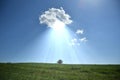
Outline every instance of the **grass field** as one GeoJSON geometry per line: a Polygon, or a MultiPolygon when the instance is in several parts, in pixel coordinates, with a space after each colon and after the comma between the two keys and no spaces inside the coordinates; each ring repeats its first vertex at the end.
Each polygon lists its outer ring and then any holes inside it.
{"type": "Polygon", "coordinates": [[[0,80],[120,80],[120,65],[75,65],[55,64],[51,64],[29,63],[13,63],[15,64],[9,63],[0,63],[0,80]]]}

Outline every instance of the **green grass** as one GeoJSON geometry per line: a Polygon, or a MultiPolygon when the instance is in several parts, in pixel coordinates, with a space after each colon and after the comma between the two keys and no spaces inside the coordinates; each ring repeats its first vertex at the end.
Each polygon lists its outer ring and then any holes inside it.
{"type": "Polygon", "coordinates": [[[18,63],[14,64],[10,63],[0,63],[0,80],[120,80],[120,65],[73,65],[57,64],[48,64],[32,63],[18,63]]]}

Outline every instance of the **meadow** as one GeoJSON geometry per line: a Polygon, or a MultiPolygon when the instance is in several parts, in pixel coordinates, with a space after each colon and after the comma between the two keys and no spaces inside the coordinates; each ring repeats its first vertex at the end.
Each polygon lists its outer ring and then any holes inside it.
{"type": "Polygon", "coordinates": [[[0,80],[120,80],[120,65],[88,65],[86,64],[87,65],[79,64],[81,65],[63,64],[51,64],[35,63],[0,63],[0,80]]]}

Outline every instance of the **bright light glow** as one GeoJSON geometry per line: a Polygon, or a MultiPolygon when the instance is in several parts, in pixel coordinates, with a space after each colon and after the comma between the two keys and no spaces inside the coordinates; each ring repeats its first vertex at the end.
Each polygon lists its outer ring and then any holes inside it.
{"type": "Polygon", "coordinates": [[[86,6],[92,6],[97,7],[103,4],[104,1],[107,1],[105,0],[80,0],[80,3],[86,6]]]}
{"type": "Polygon", "coordinates": [[[65,26],[66,25],[62,22],[58,20],[52,25],[52,27],[53,29],[58,31],[59,30],[63,29],[65,26]]]}
{"type": "Polygon", "coordinates": [[[59,30],[57,25],[57,28],[56,26],[59,22],[54,25],[54,28],[51,28],[47,30],[44,34],[35,40],[33,44],[32,44],[28,46],[32,46],[30,49],[29,47],[27,51],[30,51],[25,53],[36,53],[32,55],[32,58],[39,62],[40,61],[46,63],[56,63],[59,59],[63,60],[63,63],[68,64],[75,64],[84,63],[88,58],[87,59],[88,54],[84,54],[84,51],[83,51],[85,47],[83,49],[82,46],[83,46],[82,43],[77,42],[79,41],[78,38],[75,38],[74,32],[73,32],[68,28],[70,27],[65,26],[61,28],[61,26],[59,26],[60,29],[59,30]],[[81,56],[78,56],[79,55],[81,56]]]}

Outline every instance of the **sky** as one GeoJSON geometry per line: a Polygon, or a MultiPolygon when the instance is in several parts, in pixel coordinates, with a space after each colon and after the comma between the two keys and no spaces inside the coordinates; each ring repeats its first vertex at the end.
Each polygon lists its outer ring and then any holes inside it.
{"type": "Polygon", "coordinates": [[[120,64],[120,7],[120,1],[118,0],[0,0],[0,62],[35,62],[52,63],[56,63],[58,59],[62,59],[64,64],[120,64]],[[64,28],[61,29],[62,25],[64,28]],[[44,16],[46,17],[42,17],[42,15],[44,16]]]}

